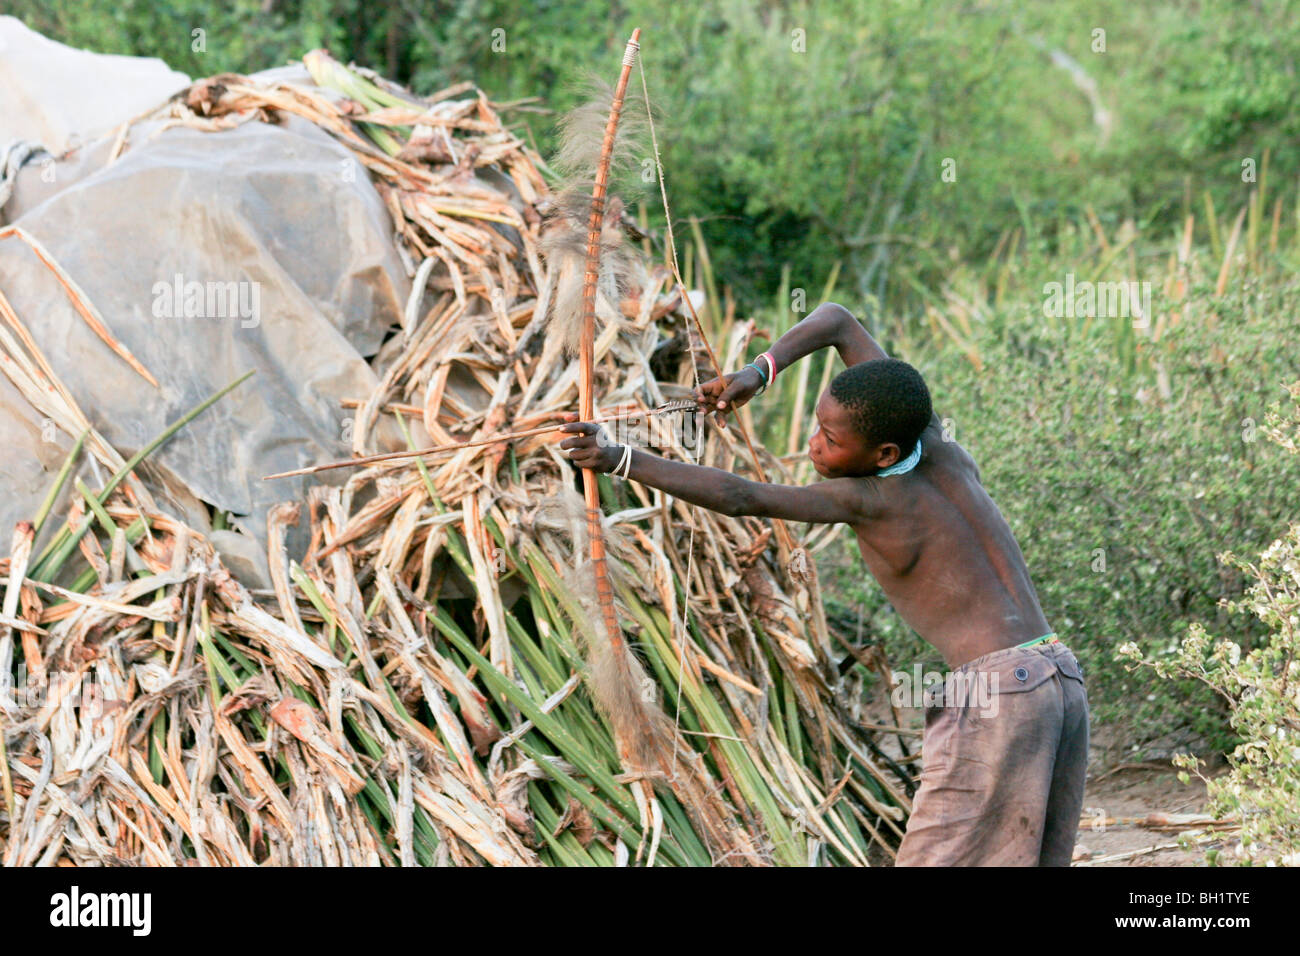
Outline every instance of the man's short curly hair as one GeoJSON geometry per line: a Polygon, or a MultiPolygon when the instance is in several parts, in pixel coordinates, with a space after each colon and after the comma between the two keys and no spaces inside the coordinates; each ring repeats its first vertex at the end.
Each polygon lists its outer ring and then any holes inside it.
{"type": "Polygon", "coordinates": [[[897,444],[903,457],[910,455],[932,416],[932,407],[930,393],[920,373],[908,363],[894,359],[878,359],[857,364],[843,371],[832,380],[829,388],[830,396],[849,410],[853,425],[870,447],[889,442],[897,444]]]}

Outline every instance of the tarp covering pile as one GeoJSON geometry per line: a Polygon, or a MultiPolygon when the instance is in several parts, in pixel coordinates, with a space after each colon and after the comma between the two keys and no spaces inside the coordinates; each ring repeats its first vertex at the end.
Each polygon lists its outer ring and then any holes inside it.
{"type": "MultiPolygon", "coordinates": [[[[296,479],[261,481],[263,475],[332,458],[458,442],[554,422],[577,406],[577,365],[551,327],[566,259],[545,242],[557,214],[542,162],[468,83],[421,99],[316,51],[298,68],[202,80],[56,163],[74,180],[42,193],[39,158],[17,167],[0,256],[0,429],[16,450],[0,468],[12,550],[0,564],[1,853],[4,864],[149,865],[860,865],[889,858],[901,833],[912,782],[863,722],[862,668],[884,666],[872,647],[833,647],[810,562],[766,521],[712,514],[639,485],[602,479],[610,560],[624,633],[636,651],[636,685],[602,690],[580,503],[554,433],[296,479]],[[209,282],[257,292],[258,307],[187,315],[209,282]],[[671,772],[646,772],[615,744],[629,733],[671,754],[671,772]]],[[[597,298],[596,384],[600,410],[650,409],[686,395],[704,368],[668,268],[635,257],[630,288],[597,298]]],[[[743,472],[751,469],[735,431],[709,425],[698,446],[666,415],[646,423],[657,452],[743,472]]],[[[739,338],[718,351],[729,365],[746,345],[739,338]]],[[[617,203],[605,231],[621,242],[617,203]]]]}

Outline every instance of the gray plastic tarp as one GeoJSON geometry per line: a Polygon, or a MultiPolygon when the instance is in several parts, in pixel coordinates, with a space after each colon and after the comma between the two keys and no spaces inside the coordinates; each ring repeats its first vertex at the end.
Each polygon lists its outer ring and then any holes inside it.
{"type": "MultiPolygon", "coordinates": [[[[112,334],[159,380],[157,389],[113,353],[76,311],[53,274],[16,237],[0,241],[0,288],[96,429],[126,457],[199,401],[252,368],[256,375],[196,420],[151,458],[195,496],[237,516],[236,526],[262,540],[267,505],[303,497],[303,479],[263,482],[260,476],[351,453],[350,416],[340,400],[368,397],[377,382],[365,358],[377,350],[387,329],[398,324],[410,282],[393,246],[391,220],[368,176],[350,151],[308,122],[292,117],[277,126],[255,121],[219,133],[145,123],[133,132],[127,152],[105,167],[89,170],[81,157],[74,176],[15,190],[19,226],[39,240],[94,303],[112,334]],[[22,196],[38,196],[53,193],[29,209],[22,196]]],[[[0,472],[5,483],[0,528],[33,514],[51,483],[68,436],[47,448],[39,420],[17,409],[24,401],[10,388],[0,392],[0,434],[11,460],[0,472]]],[[[109,155],[101,143],[87,146],[87,155],[109,155]]],[[[41,170],[29,164],[22,177],[40,177],[41,170]]]]}

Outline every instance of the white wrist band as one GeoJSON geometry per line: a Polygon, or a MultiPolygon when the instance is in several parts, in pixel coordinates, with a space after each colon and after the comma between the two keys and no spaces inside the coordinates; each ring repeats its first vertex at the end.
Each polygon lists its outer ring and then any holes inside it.
{"type": "Polygon", "coordinates": [[[618,463],[611,473],[617,477],[626,480],[630,471],[631,455],[632,450],[630,445],[624,445],[620,459],[618,463]]]}

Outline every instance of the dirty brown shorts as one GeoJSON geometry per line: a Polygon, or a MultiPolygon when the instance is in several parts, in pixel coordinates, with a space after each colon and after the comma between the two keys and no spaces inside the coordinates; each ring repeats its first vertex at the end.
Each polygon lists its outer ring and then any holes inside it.
{"type": "Polygon", "coordinates": [[[920,785],[896,862],[897,866],[1067,866],[1071,861],[1083,799],[1089,737],[1089,711],[1081,668],[1073,654],[1061,642],[997,651],[975,659],[956,669],[945,683],[945,699],[926,707],[920,785]]]}

